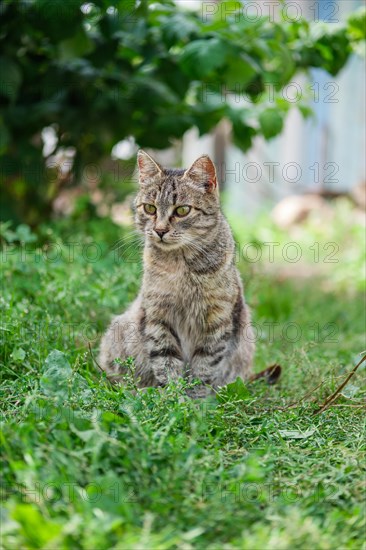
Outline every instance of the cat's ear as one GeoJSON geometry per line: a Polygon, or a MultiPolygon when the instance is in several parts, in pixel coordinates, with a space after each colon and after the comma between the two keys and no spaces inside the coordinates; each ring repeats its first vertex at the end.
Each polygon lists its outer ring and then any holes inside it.
{"type": "Polygon", "coordinates": [[[207,191],[213,191],[217,190],[217,178],[215,166],[208,155],[203,155],[198,158],[184,174],[183,178],[188,178],[199,186],[207,191]]]}
{"type": "Polygon", "coordinates": [[[139,180],[141,184],[149,183],[149,181],[162,174],[162,169],[160,165],[149,155],[143,150],[139,150],[137,155],[137,159],[139,171],[139,180]]]}

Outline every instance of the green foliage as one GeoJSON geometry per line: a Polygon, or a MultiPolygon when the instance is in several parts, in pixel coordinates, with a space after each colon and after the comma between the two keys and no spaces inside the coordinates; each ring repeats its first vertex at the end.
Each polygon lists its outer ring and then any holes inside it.
{"type": "Polygon", "coordinates": [[[25,224],[21,224],[16,227],[15,231],[11,230],[12,222],[8,221],[6,222],[0,222],[0,238],[3,243],[11,244],[15,242],[26,244],[33,243],[37,241],[37,237],[31,230],[29,226],[25,224]]]}
{"type": "Polygon", "coordinates": [[[131,135],[141,147],[165,148],[192,126],[197,126],[201,133],[209,132],[224,116],[232,122],[234,142],[244,150],[249,148],[255,135],[262,134],[268,139],[282,131],[283,119],[289,106],[286,100],[268,108],[265,88],[272,84],[278,92],[289,82],[297,70],[320,66],[334,75],[344,66],[351,52],[364,38],[364,11],[356,12],[345,25],[310,24],[305,20],[293,22],[271,22],[265,17],[254,19],[243,16],[240,3],[221,3],[213,17],[178,8],[173,1],[97,0],[88,4],[81,0],[29,0],[3,2],[0,68],[2,80],[0,91],[0,167],[3,201],[1,216],[35,224],[49,216],[51,203],[62,187],[79,182],[87,165],[99,163],[111,154],[112,146],[131,135]],[[70,177],[64,178],[53,162],[47,164],[42,153],[41,131],[50,125],[54,129],[57,140],[52,154],[72,147],[75,152],[70,177]],[[241,102],[228,100],[229,96],[244,97],[261,108],[249,109],[241,102]]]}
{"type": "MultiPolygon", "coordinates": [[[[364,404],[365,390],[364,369],[348,384],[334,406],[321,415],[313,416],[314,409],[337,387],[364,347],[364,312],[361,289],[347,271],[340,277],[343,264],[360,265],[363,234],[343,207],[332,225],[333,233],[323,234],[316,223],[297,228],[296,238],[304,251],[315,240],[322,246],[334,238],[339,244],[339,264],[322,279],[321,272],[300,283],[282,277],[283,262],[260,262],[260,266],[240,261],[244,276],[253,271],[245,288],[258,332],[256,362],[258,370],[277,361],[284,369],[279,386],[268,387],[261,380],[249,385],[237,380],[206,401],[188,400],[183,380],[164,388],[136,392],[131,375],[126,386],[111,386],[92,360],[88,345],[96,357],[100,336],[112,315],[121,312],[137,294],[142,265],[115,255],[115,244],[121,242],[120,229],[106,220],[71,225],[65,220],[51,227],[41,225],[37,242],[9,241],[1,256],[5,284],[1,304],[1,437],[2,544],[4,548],[127,549],[219,548],[266,549],[340,548],[359,550],[364,542],[365,517],[364,502],[364,404]],[[282,328],[295,321],[303,333],[297,341],[284,337],[282,328]],[[329,341],[327,329],[314,336],[314,327],[336,323],[336,341],[329,341]],[[88,248],[94,242],[100,249],[100,258],[93,262],[88,248]],[[271,340],[268,323],[274,323],[278,329],[271,340]],[[300,398],[322,382],[322,386],[300,402],[300,398]]],[[[259,220],[256,226],[237,227],[237,235],[285,244],[290,236],[259,220]]],[[[126,361],[126,372],[133,371],[133,361],[126,361]]],[[[310,251],[305,264],[315,264],[310,251]]]]}
{"type": "Polygon", "coordinates": [[[220,402],[233,401],[237,400],[241,400],[245,401],[245,400],[250,394],[244,383],[242,379],[238,377],[235,382],[231,383],[226,386],[218,393],[217,397],[220,402]]]}
{"type": "Polygon", "coordinates": [[[265,138],[269,139],[280,133],[283,127],[283,115],[275,108],[269,108],[261,112],[259,116],[259,121],[262,132],[265,138]]]}

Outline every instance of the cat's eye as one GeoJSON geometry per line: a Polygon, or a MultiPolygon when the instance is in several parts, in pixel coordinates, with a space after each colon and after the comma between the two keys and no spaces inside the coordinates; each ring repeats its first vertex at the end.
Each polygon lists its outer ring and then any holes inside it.
{"type": "Polygon", "coordinates": [[[176,208],[175,213],[178,217],[183,217],[188,215],[191,210],[191,207],[189,206],[180,206],[176,208]]]}
{"type": "Polygon", "coordinates": [[[144,204],[144,211],[148,214],[152,215],[156,213],[156,207],[154,205],[148,204],[144,204]]]}

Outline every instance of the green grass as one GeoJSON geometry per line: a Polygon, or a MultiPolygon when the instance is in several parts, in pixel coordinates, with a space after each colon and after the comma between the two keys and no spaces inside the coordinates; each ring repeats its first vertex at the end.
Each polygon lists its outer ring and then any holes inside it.
{"type": "Polygon", "coordinates": [[[364,407],[366,391],[363,365],[333,406],[320,415],[313,415],[317,407],[339,384],[365,348],[365,323],[361,273],[363,240],[361,228],[348,229],[348,211],[341,204],[331,228],[326,231],[310,222],[294,237],[272,227],[268,220],[245,226],[232,219],[236,234],[244,242],[299,242],[305,255],[290,275],[281,256],[272,263],[263,258],[256,263],[239,260],[258,335],[256,370],[278,361],[284,369],[280,384],[272,388],[259,381],[246,387],[230,386],[215,397],[197,402],[185,398],[184,382],[159,391],[135,392],[132,380],[126,388],[112,387],[94,365],[88,346],[97,354],[99,338],[113,314],[122,311],[138,292],[142,264],[117,258],[110,246],[121,238],[121,230],[105,220],[84,224],[63,222],[40,230],[37,242],[11,246],[2,255],[3,286],[1,330],[2,474],[2,544],[4,548],[141,549],[240,548],[249,550],[276,549],[365,549],[365,454],[364,407]],[[316,241],[322,246],[330,241],[339,243],[339,263],[314,265],[309,247],[316,241]],[[98,244],[100,258],[93,262],[93,242],[98,244]],[[316,270],[307,277],[302,276],[309,267],[316,270]]]}

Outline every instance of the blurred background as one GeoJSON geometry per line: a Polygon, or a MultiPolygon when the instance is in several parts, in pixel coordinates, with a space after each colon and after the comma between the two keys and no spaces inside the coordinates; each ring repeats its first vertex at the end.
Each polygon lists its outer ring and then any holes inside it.
{"type": "MultiPolygon", "coordinates": [[[[128,235],[132,224],[130,204],[136,188],[136,151],[142,146],[165,166],[187,166],[203,153],[209,153],[217,165],[224,210],[230,221],[241,249],[249,243],[307,242],[306,251],[299,262],[289,261],[285,253],[278,257],[286,263],[282,275],[310,276],[323,269],[341,274],[345,287],[350,278],[360,284],[364,280],[365,172],[365,12],[362,0],[235,1],[165,0],[97,0],[85,3],[79,0],[5,0],[1,2],[0,67],[0,130],[1,240],[6,244],[34,242],[51,231],[91,231],[89,223],[94,223],[94,238],[105,241],[118,232],[102,232],[107,222],[120,229],[120,235],[128,235]],[[300,266],[307,253],[307,266],[300,266]]],[[[269,255],[266,267],[273,269],[269,255]]]]}
{"type": "Polygon", "coordinates": [[[241,2],[98,0],[94,2],[48,0],[4,1],[0,5],[2,22],[0,67],[2,84],[0,89],[1,219],[37,226],[40,222],[74,214],[110,216],[119,224],[128,220],[128,208],[123,201],[134,189],[136,151],[140,146],[149,149],[164,165],[187,166],[201,153],[210,153],[217,165],[227,211],[250,218],[292,195],[312,194],[307,202],[290,201],[274,214],[278,222],[285,225],[311,208],[325,206],[324,200],[346,194],[359,207],[365,206],[365,73],[364,46],[365,18],[362,0],[344,0],[241,2]]]}
{"type": "MultiPolygon", "coordinates": [[[[290,103],[290,109],[279,136],[267,142],[262,135],[254,138],[250,150],[244,153],[227,139],[228,131],[225,126],[214,135],[199,140],[194,130],[186,135],[183,142],[183,155],[188,165],[198,149],[202,151],[209,149],[225,167],[223,177],[228,190],[228,207],[237,213],[254,216],[264,207],[273,206],[282,198],[295,194],[316,193],[328,198],[347,193],[359,197],[364,206],[366,193],[365,182],[366,117],[365,108],[365,61],[363,56],[352,55],[346,65],[338,74],[333,76],[320,68],[311,68],[305,76],[300,72],[296,73],[284,87],[280,95],[290,103]],[[305,119],[297,107],[305,101],[314,114],[305,119]]],[[[334,25],[345,20],[355,9],[363,4],[362,0],[330,2],[319,0],[316,9],[319,19],[334,25]]],[[[288,15],[294,18],[300,13],[309,21],[314,21],[314,4],[305,0],[296,3],[297,11],[289,8],[288,15]]],[[[288,201],[283,208],[292,209],[294,217],[301,203],[288,201]]],[[[266,89],[267,100],[275,104],[270,87],[266,89]]],[[[274,2],[274,15],[281,10],[278,2],[274,2]]],[[[320,204],[320,200],[309,202],[303,206],[320,204]]],[[[229,100],[236,96],[228,94],[229,100]]]]}

